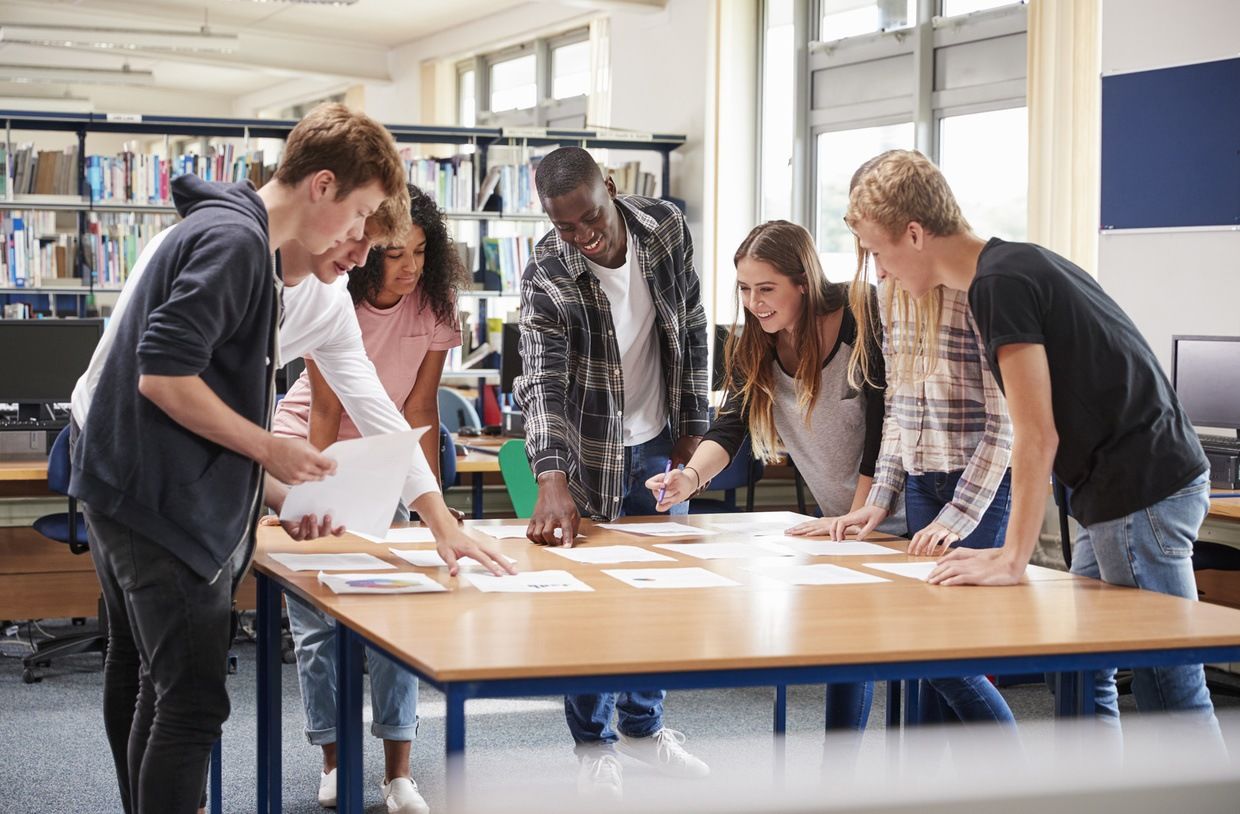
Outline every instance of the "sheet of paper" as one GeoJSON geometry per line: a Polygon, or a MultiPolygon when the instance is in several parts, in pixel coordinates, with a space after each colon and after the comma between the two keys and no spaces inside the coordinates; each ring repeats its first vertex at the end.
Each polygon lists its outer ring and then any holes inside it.
{"type": "Polygon", "coordinates": [[[630,562],[645,562],[662,561],[675,562],[674,558],[636,546],[622,545],[612,545],[610,546],[586,546],[568,549],[549,547],[545,551],[580,563],[597,564],[610,564],[630,562]]]}
{"type": "Polygon", "coordinates": [[[1026,568],[1025,577],[1030,581],[1053,581],[1070,579],[1075,578],[1071,573],[1054,569],[1030,564],[1026,568]]]}
{"type": "Polygon", "coordinates": [[[871,562],[861,563],[864,567],[889,573],[903,577],[925,581],[936,565],[935,559],[916,562],[894,563],[871,562]]]}
{"type": "Polygon", "coordinates": [[[741,584],[704,568],[690,567],[684,568],[629,569],[606,569],[602,572],[635,588],[665,588],[669,589],[688,588],[733,587],[741,584]]]}
{"type": "Polygon", "coordinates": [[[760,542],[777,542],[807,555],[816,556],[892,555],[904,553],[898,550],[869,542],[852,540],[840,541],[809,539],[787,536],[763,537],[760,542]]]}
{"type": "Polygon", "coordinates": [[[376,536],[356,531],[350,530],[354,534],[377,544],[398,544],[421,543],[436,543],[434,536],[429,528],[418,526],[400,528],[389,528],[383,536],[376,536]]]}
{"type": "Polygon", "coordinates": [[[428,428],[424,428],[336,442],[322,452],[337,462],[337,472],[321,481],[308,482],[291,487],[282,508],[281,520],[296,521],[305,515],[330,516],[334,524],[343,525],[349,530],[377,537],[385,536],[401,495],[402,489],[417,450],[418,439],[428,428]]]}
{"type": "Polygon", "coordinates": [[[327,574],[321,571],[318,576],[319,581],[338,594],[402,594],[432,592],[445,592],[446,588],[423,574],[406,572],[395,574],[327,574]]]}
{"type": "Polygon", "coordinates": [[[336,553],[314,554],[277,553],[270,555],[273,559],[293,571],[305,571],[310,570],[331,571],[396,570],[395,566],[366,553],[336,553]]]}
{"type": "Polygon", "coordinates": [[[711,526],[725,531],[758,535],[781,535],[789,528],[814,519],[813,517],[792,512],[782,512],[744,520],[710,520],[711,526]]]}
{"type": "Polygon", "coordinates": [[[655,522],[651,523],[615,523],[599,524],[599,528],[613,530],[643,536],[675,537],[692,536],[710,536],[719,534],[719,531],[673,522],[655,522]]]}
{"type": "MultiPolygon", "coordinates": [[[[391,552],[412,565],[420,567],[448,567],[446,563],[435,549],[424,549],[416,550],[389,548],[391,552]]],[[[462,567],[486,569],[470,557],[464,557],[459,560],[462,567]]],[[[503,557],[510,563],[515,562],[515,558],[503,557]]]]}
{"type": "Polygon", "coordinates": [[[749,568],[754,572],[790,585],[839,585],[889,582],[887,579],[831,564],[801,565],[761,567],[757,566],[749,568]]]}
{"type": "Polygon", "coordinates": [[[546,570],[542,571],[524,572],[515,575],[495,576],[488,574],[469,573],[463,576],[480,591],[487,592],[534,593],[549,592],[592,592],[592,588],[568,572],[561,570],[546,570]]]}
{"type": "MultiPolygon", "coordinates": [[[[526,539],[527,525],[481,525],[469,527],[473,530],[481,532],[493,538],[501,540],[506,539],[526,539]]],[[[557,528],[554,535],[560,538],[562,530],[557,528]]],[[[575,536],[579,539],[585,537],[580,532],[575,536]]]]}
{"type": "Polygon", "coordinates": [[[766,557],[782,557],[795,556],[798,552],[777,543],[768,543],[762,539],[747,543],[700,543],[678,544],[655,544],[655,547],[703,560],[717,559],[744,559],[766,557]]]}

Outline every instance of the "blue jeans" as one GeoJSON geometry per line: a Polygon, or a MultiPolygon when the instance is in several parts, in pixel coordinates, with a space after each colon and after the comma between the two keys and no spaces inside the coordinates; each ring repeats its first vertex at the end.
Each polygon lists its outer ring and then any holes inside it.
{"type": "MultiPolygon", "coordinates": [[[[937,723],[957,719],[967,722],[993,722],[1013,724],[1014,718],[1003,697],[985,676],[930,679],[919,682],[919,706],[922,723],[937,723]]],[[[936,520],[943,508],[951,502],[963,471],[946,473],[928,473],[908,476],[905,488],[905,504],[910,536],[936,520]]],[[[1010,471],[1001,482],[992,501],[975,530],[954,545],[971,548],[993,548],[1003,546],[1010,507],[1010,471]]]]}
{"type": "MultiPolygon", "coordinates": [[[[1124,517],[1083,528],[1074,545],[1071,572],[1113,584],[1139,588],[1194,600],[1198,598],[1191,557],[1194,543],[1209,506],[1209,481],[1204,473],[1187,486],[1150,507],[1124,517]]],[[[1216,738],[1221,738],[1201,664],[1133,669],[1132,689],[1138,708],[1143,712],[1172,711],[1186,714],[1212,729],[1216,738]]],[[[1113,669],[1095,673],[1095,712],[1105,721],[1118,722],[1118,700],[1113,669]]]]}
{"type": "MultiPolygon", "coordinates": [[[[568,726],[576,744],[575,752],[581,753],[585,749],[603,747],[608,748],[618,740],[616,729],[628,737],[644,737],[652,735],[662,728],[664,690],[631,690],[620,692],[565,696],[565,709],[568,726]],[[611,726],[613,713],[618,713],[617,728],[611,726]]],[[[657,514],[655,496],[643,485],[650,477],[664,472],[673,444],[669,430],[665,429],[658,437],[639,445],[625,449],[625,470],[620,516],[652,516],[657,514]]],[[[688,513],[689,501],[685,501],[667,511],[670,516],[682,516],[688,513]]]]}
{"type": "MultiPolygon", "coordinates": [[[[335,620],[287,592],[285,597],[296,657],[298,677],[306,719],[306,734],[310,744],[320,746],[336,742],[337,638],[335,620]]],[[[375,737],[393,741],[409,741],[414,739],[417,729],[418,680],[412,672],[367,647],[366,656],[371,683],[372,733],[375,737]]],[[[402,504],[396,512],[396,521],[409,520],[409,512],[402,504]]]]}

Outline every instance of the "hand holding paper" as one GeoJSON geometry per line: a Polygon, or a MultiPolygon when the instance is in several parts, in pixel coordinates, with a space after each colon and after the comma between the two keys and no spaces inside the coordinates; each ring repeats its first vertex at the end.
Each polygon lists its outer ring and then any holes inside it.
{"type": "Polygon", "coordinates": [[[383,536],[388,529],[420,437],[426,428],[337,442],[322,452],[336,463],[336,474],[321,481],[303,483],[290,488],[280,513],[281,520],[295,522],[306,516],[330,516],[336,524],[375,536],[383,536]]]}

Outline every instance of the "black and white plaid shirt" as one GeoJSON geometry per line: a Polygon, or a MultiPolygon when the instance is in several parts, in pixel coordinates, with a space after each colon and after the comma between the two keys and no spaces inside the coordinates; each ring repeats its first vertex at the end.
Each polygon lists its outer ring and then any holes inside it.
{"type": "MultiPolygon", "coordinates": [[[[523,374],[515,380],[514,393],[524,415],[527,453],[536,476],[549,471],[565,471],[571,493],[583,517],[614,519],[619,512],[623,487],[625,452],[623,443],[624,385],[620,351],[614,333],[611,310],[599,282],[576,247],[564,242],[553,229],[538,242],[521,280],[520,350],[523,374]]],[[[692,238],[682,215],[672,203],[635,196],[616,197],[616,203],[637,246],[636,260],[649,286],[654,305],[672,437],[704,434],[708,426],[708,399],[706,323],[693,257],[692,238]]]]}

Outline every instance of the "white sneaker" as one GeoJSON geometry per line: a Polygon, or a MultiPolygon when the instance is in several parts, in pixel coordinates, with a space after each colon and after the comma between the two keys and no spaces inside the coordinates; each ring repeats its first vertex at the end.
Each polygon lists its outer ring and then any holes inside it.
{"type": "Polygon", "coordinates": [[[664,727],[648,737],[630,738],[621,733],[617,747],[621,753],[650,765],[669,776],[685,778],[701,778],[710,775],[710,767],[701,760],[687,752],[682,745],[686,739],[684,733],[664,727]]]}
{"type": "Polygon", "coordinates": [[[337,770],[333,768],[330,772],[322,773],[320,779],[320,783],[318,793],[318,801],[321,806],[325,808],[336,808],[337,804],[337,770]]]}
{"type": "Polygon", "coordinates": [[[397,777],[389,783],[381,783],[381,791],[389,814],[429,814],[430,808],[418,791],[416,783],[410,777],[397,777]]]}
{"type": "Polygon", "coordinates": [[[580,795],[598,800],[620,800],[622,796],[622,769],[616,756],[610,750],[580,756],[577,780],[577,788],[580,795]]]}

